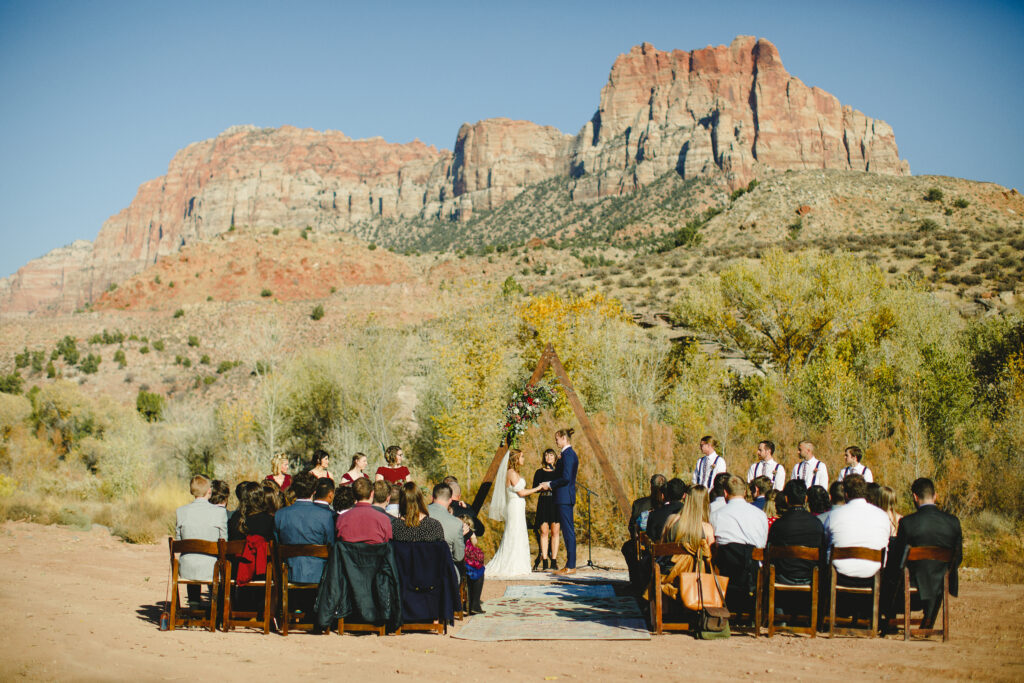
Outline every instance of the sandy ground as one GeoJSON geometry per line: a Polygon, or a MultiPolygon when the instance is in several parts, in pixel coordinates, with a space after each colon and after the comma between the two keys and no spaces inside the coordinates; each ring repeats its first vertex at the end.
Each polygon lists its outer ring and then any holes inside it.
{"type": "MultiPolygon", "coordinates": [[[[480,680],[577,680],[759,678],[784,676],[797,680],[850,680],[890,678],[909,680],[950,679],[1024,680],[1024,586],[965,581],[953,605],[952,642],[904,642],[900,639],[818,638],[778,635],[771,640],[737,636],[725,641],[701,642],[683,634],[662,635],[647,642],[591,641],[477,643],[424,633],[382,637],[294,634],[286,638],[254,632],[212,633],[196,630],[160,632],[156,624],[157,604],[164,599],[168,564],[166,545],[136,546],[120,543],[100,527],[88,532],[9,521],[0,526],[0,618],[3,628],[0,649],[0,680],[167,680],[209,678],[264,680],[285,680],[300,677],[351,679],[354,675],[371,680],[452,675],[480,680]]],[[[504,582],[488,582],[484,600],[503,594],[504,582]]],[[[612,561],[611,550],[595,554],[595,560],[612,561]]]]}

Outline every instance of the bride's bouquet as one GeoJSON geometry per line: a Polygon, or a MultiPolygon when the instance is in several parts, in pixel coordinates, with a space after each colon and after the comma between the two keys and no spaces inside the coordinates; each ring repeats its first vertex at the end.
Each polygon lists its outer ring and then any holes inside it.
{"type": "Polygon", "coordinates": [[[533,385],[527,384],[516,393],[505,409],[499,427],[508,442],[513,445],[517,443],[518,439],[529,427],[532,423],[536,422],[541,412],[554,404],[554,393],[550,384],[544,382],[533,385]]]}

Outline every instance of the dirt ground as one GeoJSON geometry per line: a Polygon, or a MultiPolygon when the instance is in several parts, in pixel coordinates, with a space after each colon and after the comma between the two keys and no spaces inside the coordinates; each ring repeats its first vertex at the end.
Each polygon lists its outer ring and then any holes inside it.
{"type": "MultiPolygon", "coordinates": [[[[527,641],[479,643],[423,633],[384,637],[293,634],[286,638],[254,632],[211,633],[198,630],[159,632],[156,621],[157,604],[164,599],[168,565],[166,545],[139,546],[122,543],[97,526],[88,531],[7,521],[0,528],[0,618],[3,628],[0,649],[0,680],[180,680],[201,678],[283,680],[301,677],[350,679],[354,674],[369,680],[454,676],[482,680],[613,680],[651,678],[659,680],[786,677],[813,681],[891,678],[909,680],[959,679],[1024,680],[1024,586],[962,580],[961,597],[953,602],[951,642],[902,642],[902,638],[872,639],[846,638],[829,639],[779,635],[770,640],[737,635],[725,641],[702,642],[681,633],[655,637],[650,641],[527,641]]],[[[484,600],[502,595],[506,584],[487,582],[484,600]]],[[[594,554],[599,562],[615,559],[610,550],[594,554]]]]}

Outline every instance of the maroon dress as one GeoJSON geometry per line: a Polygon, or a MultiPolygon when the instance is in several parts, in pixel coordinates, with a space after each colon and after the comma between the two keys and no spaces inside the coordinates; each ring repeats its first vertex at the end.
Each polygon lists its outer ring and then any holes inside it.
{"type": "MultiPolygon", "coordinates": [[[[291,483],[291,476],[287,472],[284,476],[284,482],[280,487],[282,491],[288,489],[291,483]]],[[[266,475],[265,480],[277,481],[274,479],[274,475],[266,475]]]]}
{"type": "Polygon", "coordinates": [[[402,483],[408,480],[410,472],[408,468],[404,466],[393,468],[382,466],[377,469],[376,474],[381,475],[384,481],[388,482],[389,484],[402,483]]]}

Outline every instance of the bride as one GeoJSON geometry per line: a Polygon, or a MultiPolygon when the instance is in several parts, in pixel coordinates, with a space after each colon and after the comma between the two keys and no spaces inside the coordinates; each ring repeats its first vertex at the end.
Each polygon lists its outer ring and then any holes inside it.
{"type": "Polygon", "coordinates": [[[524,461],[523,453],[515,448],[506,453],[498,470],[504,473],[504,486],[496,485],[493,492],[489,513],[491,519],[505,522],[505,529],[498,549],[486,567],[485,577],[490,578],[506,578],[531,574],[531,557],[525,513],[525,498],[546,488],[545,484],[529,489],[525,489],[525,479],[518,473],[524,461]]]}

